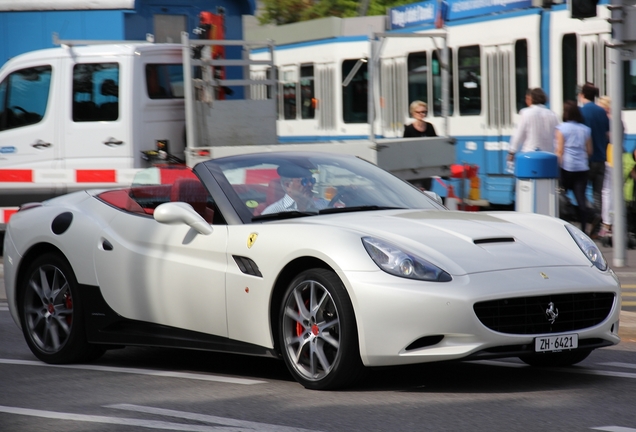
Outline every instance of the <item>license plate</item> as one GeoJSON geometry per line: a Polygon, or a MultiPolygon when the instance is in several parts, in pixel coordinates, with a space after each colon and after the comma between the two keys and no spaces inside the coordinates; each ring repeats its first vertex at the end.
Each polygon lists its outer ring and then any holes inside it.
{"type": "Polygon", "coordinates": [[[567,335],[554,336],[546,337],[539,337],[535,339],[535,352],[547,352],[567,350],[576,349],[578,346],[578,334],[569,334],[567,335]]]}

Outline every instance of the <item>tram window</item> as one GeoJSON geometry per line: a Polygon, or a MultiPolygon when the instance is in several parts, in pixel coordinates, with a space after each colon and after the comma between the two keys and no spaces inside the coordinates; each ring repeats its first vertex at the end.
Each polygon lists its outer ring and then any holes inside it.
{"type": "Polygon", "coordinates": [[[315,105],[314,82],[314,69],[313,65],[303,65],[300,69],[300,80],[301,102],[301,119],[313,119],[315,116],[315,105]]]}
{"type": "Polygon", "coordinates": [[[577,70],[578,66],[577,49],[577,38],[576,34],[567,34],[563,36],[562,45],[562,78],[563,100],[576,100],[577,98],[576,90],[577,86],[577,70]]]}
{"type": "MultiPolygon", "coordinates": [[[[343,88],[342,104],[343,108],[343,121],[346,123],[367,123],[368,119],[367,66],[367,62],[361,62],[361,65],[347,86],[343,88]]],[[[356,58],[352,60],[344,60],[342,64],[342,73],[343,79],[348,76],[358,61],[356,58]]]]}
{"type": "MultiPolygon", "coordinates": [[[[441,79],[442,69],[441,64],[437,52],[433,52],[432,64],[431,65],[432,69],[433,89],[433,107],[435,116],[440,116],[442,109],[442,77],[441,79]]],[[[448,49],[449,61],[449,95],[450,99],[449,102],[448,115],[451,116],[454,110],[454,103],[453,78],[452,73],[453,69],[452,54],[452,49],[448,49]]]]}
{"type": "Polygon", "coordinates": [[[460,115],[479,115],[481,112],[481,79],[480,50],[479,45],[464,47],[458,48],[458,61],[459,109],[460,115]]]}
{"type": "Polygon", "coordinates": [[[282,85],[283,89],[283,111],[285,120],[291,120],[296,119],[297,115],[297,84],[293,78],[294,75],[292,71],[283,71],[283,81],[282,85]]]}
{"type": "Polygon", "coordinates": [[[426,52],[418,52],[416,53],[410,53],[407,58],[408,90],[408,100],[411,101],[420,100],[428,104],[428,73],[426,52]]]}
{"type": "Polygon", "coordinates": [[[636,60],[632,60],[628,61],[623,61],[623,68],[624,92],[623,96],[624,104],[624,108],[633,110],[636,109],[636,60]]]}
{"type": "Polygon", "coordinates": [[[528,57],[527,40],[524,39],[515,41],[515,91],[516,109],[519,111],[526,106],[525,98],[528,87],[529,89],[528,70],[528,57]]]}

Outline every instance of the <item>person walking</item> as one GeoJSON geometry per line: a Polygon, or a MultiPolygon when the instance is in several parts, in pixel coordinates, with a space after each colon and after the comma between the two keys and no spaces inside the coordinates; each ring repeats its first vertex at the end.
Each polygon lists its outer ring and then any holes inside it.
{"type": "Polygon", "coordinates": [[[528,152],[538,150],[554,153],[554,136],[556,127],[559,123],[558,117],[555,113],[545,106],[547,102],[547,97],[544,91],[540,88],[535,88],[530,90],[530,106],[521,110],[519,122],[511,138],[508,157],[508,161],[513,161],[514,157],[517,152],[528,152]]]}
{"type": "MultiPolygon", "coordinates": [[[[613,222],[613,198],[612,194],[613,154],[612,144],[608,142],[607,149],[603,185],[601,195],[602,203],[601,201],[602,210],[601,214],[602,218],[602,223],[598,233],[598,237],[605,237],[610,236],[613,222]]],[[[607,96],[603,96],[598,99],[598,105],[602,107],[606,112],[609,120],[612,121],[611,110],[611,99],[607,96]]],[[[623,138],[621,134],[619,141],[622,148],[623,138]]],[[[623,131],[624,127],[620,118],[621,124],[621,131],[623,131]]]]}
{"type": "Polygon", "coordinates": [[[592,153],[591,129],[583,123],[583,118],[577,103],[573,101],[565,101],[563,108],[563,122],[556,127],[555,138],[555,150],[561,169],[560,178],[562,187],[566,192],[571,190],[577,202],[577,211],[582,231],[586,232],[588,215],[585,194],[588,182],[589,162],[589,157],[592,153]]]}
{"type": "MultiPolygon", "coordinates": [[[[591,130],[593,150],[589,163],[589,179],[592,185],[594,204],[594,208],[597,215],[602,214],[602,191],[604,179],[607,150],[607,146],[609,142],[609,119],[605,110],[594,102],[598,94],[598,90],[593,84],[588,82],[582,86],[578,98],[581,105],[580,109],[585,123],[591,130]]],[[[598,228],[595,223],[592,234],[595,235],[598,228]]],[[[601,218],[597,217],[599,223],[601,218]]]]}

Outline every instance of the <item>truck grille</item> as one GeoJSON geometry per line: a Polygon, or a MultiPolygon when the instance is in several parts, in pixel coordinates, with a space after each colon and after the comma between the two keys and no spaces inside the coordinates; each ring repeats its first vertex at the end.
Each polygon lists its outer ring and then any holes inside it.
{"type": "Polygon", "coordinates": [[[480,322],[490,329],[501,333],[516,334],[535,334],[558,333],[583,329],[599,324],[607,318],[613,306],[615,297],[614,293],[591,293],[584,293],[551,295],[502,299],[475,303],[474,310],[480,322]],[[550,309],[552,302],[552,312],[558,311],[558,315],[552,324],[549,319],[549,315],[546,311],[550,309]]]}

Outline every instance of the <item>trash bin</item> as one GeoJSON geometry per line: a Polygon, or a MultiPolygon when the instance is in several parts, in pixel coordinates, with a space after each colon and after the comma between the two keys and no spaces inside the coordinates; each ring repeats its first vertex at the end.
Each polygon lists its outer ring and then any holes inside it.
{"type": "Polygon", "coordinates": [[[558,158],[555,154],[541,151],[518,153],[515,157],[516,196],[515,205],[516,211],[543,214],[558,217],[559,212],[558,205],[559,201],[557,190],[559,174],[558,158]]]}

